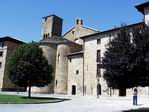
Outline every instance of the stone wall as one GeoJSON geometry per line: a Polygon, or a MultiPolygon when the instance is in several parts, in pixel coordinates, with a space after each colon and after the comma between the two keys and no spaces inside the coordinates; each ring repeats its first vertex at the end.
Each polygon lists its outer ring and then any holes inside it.
{"type": "Polygon", "coordinates": [[[68,89],[67,93],[68,95],[72,95],[72,87],[73,85],[76,86],[76,95],[83,95],[83,54],[77,54],[75,55],[69,56],[68,59],[68,89]]]}
{"type": "Polygon", "coordinates": [[[70,52],[70,48],[67,44],[63,43],[61,44],[59,44],[57,50],[56,63],[56,67],[55,82],[54,93],[63,94],[67,94],[67,90],[68,78],[68,63],[67,56],[70,52]]]}
{"type": "Polygon", "coordinates": [[[6,65],[10,57],[11,57],[15,50],[20,44],[15,43],[10,41],[5,41],[4,43],[4,47],[1,47],[0,52],[2,49],[3,53],[3,58],[2,56],[0,60],[2,63],[2,67],[0,71],[1,77],[2,80],[0,81],[4,82],[0,84],[2,84],[1,88],[2,86],[2,90],[6,91],[5,90],[13,91],[16,90],[16,86],[11,82],[6,73],[6,65]]]}
{"type": "Polygon", "coordinates": [[[49,44],[40,45],[41,49],[42,48],[44,55],[48,61],[49,64],[52,65],[52,66],[54,70],[52,76],[53,76],[53,80],[48,86],[42,87],[32,87],[32,92],[39,93],[54,93],[54,81],[55,83],[54,79],[55,81],[55,76],[56,62],[56,58],[57,46],[49,43],[49,44]]]}
{"type": "Polygon", "coordinates": [[[81,45],[83,44],[82,38],[81,40],[79,37],[86,36],[87,35],[96,33],[97,31],[94,30],[83,26],[84,25],[77,25],[77,24],[62,37],[65,38],[69,40],[77,43],[81,45]]]}

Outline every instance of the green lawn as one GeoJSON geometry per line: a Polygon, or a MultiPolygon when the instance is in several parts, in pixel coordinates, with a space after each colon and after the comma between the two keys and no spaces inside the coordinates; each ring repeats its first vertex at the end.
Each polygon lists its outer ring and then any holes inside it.
{"type": "Polygon", "coordinates": [[[46,103],[54,103],[61,102],[67,100],[69,99],[54,98],[52,97],[33,97],[29,98],[26,96],[22,96],[12,95],[8,95],[0,94],[0,104],[31,104],[46,103]]]}

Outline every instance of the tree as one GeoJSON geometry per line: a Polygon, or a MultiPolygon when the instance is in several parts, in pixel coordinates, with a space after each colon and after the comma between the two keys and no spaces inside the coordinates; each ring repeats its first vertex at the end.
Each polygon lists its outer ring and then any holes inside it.
{"type": "Polygon", "coordinates": [[[110,87],[114,89],[119,89],[119,95],[121,96],[125,96],[126,94],[126,89],[134,86],[133,85],[131,82],[131,73],[130,75],[131,68],[131,64],[133,59],[132,55],[133,56],[134,47],[131,42],[131,38],[130,29],[129,31],[126,27],[122,27],[117,34],[108,44],[108,48],[107,48],[105,53],[104,54],[103,62],[102,63],[105,70],[104,75],[105,76],[103,76],[107,83],[108,87],[110,87]]]}
{"type": "Polygon", "coordinates": [[[18,86],[27,88],[28,87],[29,89],[28,94],[29,92],[28,96],[31,97],[31,88],[32,86],[43,87],[51,82],[52,82],[52,74],[53,70],[51,65],[49,65],[47,60],[46,59],[43,55],[42,49],[41,49],[37,43],[33,42],[32,43],[20,45],[9,60],[8,64],[7,65],[7,72],[8,76],[12,82],[13,83],[18,86]]]}
{"type": "Polygon", "coordinates": [[[144,25],[141,26],[141,27],[133,29],[132,31],[133,37],[133,43],[135,47],[134,56],[134,62],[132,64],[132,69],[133,67],[132,72],[133,76],[136,81],[135,82],[135,86],[141,86],[146,87],[144,86],[149,86],[149,61],[147,61],[149,58],[148,56],[149,52],[149,27],[144,24],[144,25]]]}

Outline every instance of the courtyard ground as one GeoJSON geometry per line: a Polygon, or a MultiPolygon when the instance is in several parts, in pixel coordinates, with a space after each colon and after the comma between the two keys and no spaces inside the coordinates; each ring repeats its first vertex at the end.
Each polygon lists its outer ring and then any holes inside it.
{"type": "MultiPolygon", "coordinates": [[[[138,104],[137,106],[133,106],[132,103],[132,98],[130,97],[99,97],[99,99],[93,96],[73,96],[63,95],[59,95],[37,94],[33,94],[33,96],[48,97],[55,97],[60,98],[71,99],[62,102],[54,103],[33,104],[0,104],[0,112],[124,112],[125,110],[129,110],[134,109],[134,111],[132,112],[137,112],[135,111],[138,110],[144,110],[140,112],[143,112],[149,112],[149,98],[141,97],[139,95],[138,104]]],[[[16,93],[8,92],[10,93],[1,92],[0,94],[18,94],[16,93]]],[[[19,95],[27,95],[27,93],[19,93],[19,95]]],[[[138,112],[139,112],[141,111],[137,111],[138,112]]]]}

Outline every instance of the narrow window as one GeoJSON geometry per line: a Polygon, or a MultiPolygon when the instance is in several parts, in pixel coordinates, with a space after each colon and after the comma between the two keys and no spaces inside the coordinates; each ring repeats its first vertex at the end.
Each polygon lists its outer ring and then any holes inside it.
{"type": "Polygon", "coordinates": [[[46,34],[45,35],[44,33],[43,38],[46,38],[46,34]]]}
{"type": "Polygon", "coordinates": [[[97,76],[100,77],[101,77],[101,68],[100,64],[97,64],[97,76]]]}
{"type": "Polygon", "coordinates": [[[74,30],[73,29],[72,34],[74,34],[74,30]]]}
{"type": "Polygon", "coordinates": [[[49,37],[49,33],[48,32],[47,37],[49,37]]]}
{"type": "Polygon", "coordinates": [[[0,62],[0,68],[2,68],[2,62],[0,62]]]}
{"type": "Polygon", "coordinates": [[[3,55],[3,51],[0,51],[0,57],[4,56],[3,55]]]}
{"type": "Polygon", "coordinates": [[[99,50],[97,50],[97,62],[100,62],[101,60],[101,51],[99,50]]]}
{"type": "Polygon", "coordinates": [[[76,74],[79,74],[79,70],[76,70],[76,74]]]}
{"type": "Polygon", "coordinates": [[[72,60],[70,57],[69,61],[71,62],[72,60]]]}
{"type": "Polygon", "coordinates": [[[78,26],[79,22],[79,19],[77,19],[76,23],[78,26]]]}
{"type": "Polygon", "coordinates": [[[97,39],[97,44],[101,44],[101,39],[97,39]]]}
{"type": "Polygon", "coordinates": [[[60,54],[58,54],[58,61],[59,63],[60,54]]]}
{"type": "Polygon", "coordinates": [[[48,34],[46,34],[46,39],[48,36],[48,34]]]}
{"type": "Polygon", "coordinates": [[[84,92],[86,95],[86,86],[84,86],[84,92]]]}
{"type": "Polygon", "coordinates": [[[57,86],[57,81],[56,79],[55,85],[57,86]]]}
{"type": "Polygon", "coordinates": [[[81,25],[83,25],[83,20],[81,20],[81,25]]]}

